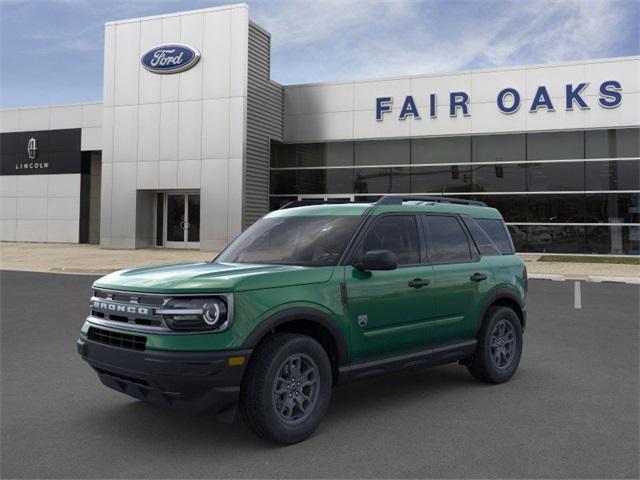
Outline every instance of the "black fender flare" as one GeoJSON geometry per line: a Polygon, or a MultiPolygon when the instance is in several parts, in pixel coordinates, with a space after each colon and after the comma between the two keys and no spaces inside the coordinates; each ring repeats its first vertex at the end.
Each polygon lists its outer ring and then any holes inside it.
{"type": "Polygon", "coordinates": [[[476,333],[479,331],[486,314],[488,310],[493,304],[502,299],[508,299],[518,305],[520,312],[516,312],[521,319],[522,327],[522,331],[524,332],[526,325],[526,308],[525,304],[518,294],[509,288],[503,287],[499,287],[490,294],[485,301],[480,313],[476,322],[476,333]]]}
{"type": "Polygon", "coordinates": [[[276,313],[261,322],[244,341],[241,348],[246,349],[254,349],[263,338],[272,330],[283,324],[293,321],[306,321],[318,324],[329,332],[333,339],[336,346],[338,358],[338,366],[342,366],[347,362],[348,356],[347,343],[344,335],[335,322],[328,314],[317,309],[309,307],[293,307],[276,313]]]}

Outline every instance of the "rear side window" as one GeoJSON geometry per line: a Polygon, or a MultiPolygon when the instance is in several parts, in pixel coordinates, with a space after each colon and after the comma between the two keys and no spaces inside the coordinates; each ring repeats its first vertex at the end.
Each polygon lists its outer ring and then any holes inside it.
{"type": "Polygon", "coordinates": [[[514,247],[507,229],[506,226],[502,220],[494,219],[476,219],[477,222],[487,234],[503,255],[515,253],[514,247]]]}
{"type": "Polygon", "coordinates": [[[471,261],[472,257],[469,242],[461,224],[456,217],[450,216],[433,216],[429,215],[424,217],[427,229],[426,235],[428,240],[427,245],[430,263],[459,263],[471,261]]]}
{"type": "Polygon", "coordinates": [[[502,253],[488,235],[476,221],[475,219],[467,216],[463,216],[464,221],[470,232],[481,254],[485,256],[496,255],[501,255],[502,253]]]}
{"type": "Polygon", "coordinates": [[[384,249],[392,251],[397,256],[399,265],[406,265],[417,264],[420,262],[419,239],[415,216],[406,216],[394,215],[383,217],[377,220],[366,234],[363,240],[361,250],[361,254],[371,250],[377,250],[384,249]]]}

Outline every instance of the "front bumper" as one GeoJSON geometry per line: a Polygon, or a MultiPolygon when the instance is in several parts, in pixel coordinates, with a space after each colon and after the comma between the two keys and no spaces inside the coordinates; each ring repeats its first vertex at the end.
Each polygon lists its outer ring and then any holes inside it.
{"type": "Polygon", "coordinates": [[[244,350],[209,352],[178,352],[154,350],[137,351],[103,344],[81,337],[77,342],[77,351],[87,363],[94,368],[103,384],[117,391],[154,404],[192,411],[210,411],[214,413],[221,413],[235,405],[239,399],[240,387],[245,367],[252,350],[244,350]],[[229,366],[229,357],[245,357],[242,365],[229,366]]]}

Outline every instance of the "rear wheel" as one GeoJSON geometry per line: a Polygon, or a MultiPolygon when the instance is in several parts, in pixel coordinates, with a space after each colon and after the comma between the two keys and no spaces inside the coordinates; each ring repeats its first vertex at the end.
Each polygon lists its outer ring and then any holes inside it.
{"type": "Polygon", "coordinates": [[[309,437],[315,430],[324,416],[329,404],[332,386],[332,378],[331,367],[328,356],[320,344],[311,337],[289,333],[281,333],[270,336],[261,343],[253,354],[242,386],[240,404],[242,414],[246,424],[260,436],[284,444],[297,443],[309,437]]]}
{"type": "Polygon", "coordinates": [[[520,320],[517,314],[509,307],[497,306],[489,309],[477,337],[478,341],[476,352],[468,367],[469,372],[477,379],[491,383],[503,383],[509,380],[518,368],[521,356],[523,344],[520,320]]]}

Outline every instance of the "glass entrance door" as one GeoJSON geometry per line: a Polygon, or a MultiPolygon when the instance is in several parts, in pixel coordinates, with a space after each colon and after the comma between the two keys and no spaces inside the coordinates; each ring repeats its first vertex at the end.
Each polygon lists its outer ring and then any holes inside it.
{"type": "Polygon", "coordinates": [[[164,245],[170,248],[199,248],[200,218],[200,195],[197,193],[169,193],[164,196],[165,200],[165,226],[164,230],[165,234],[164,245]]]}

